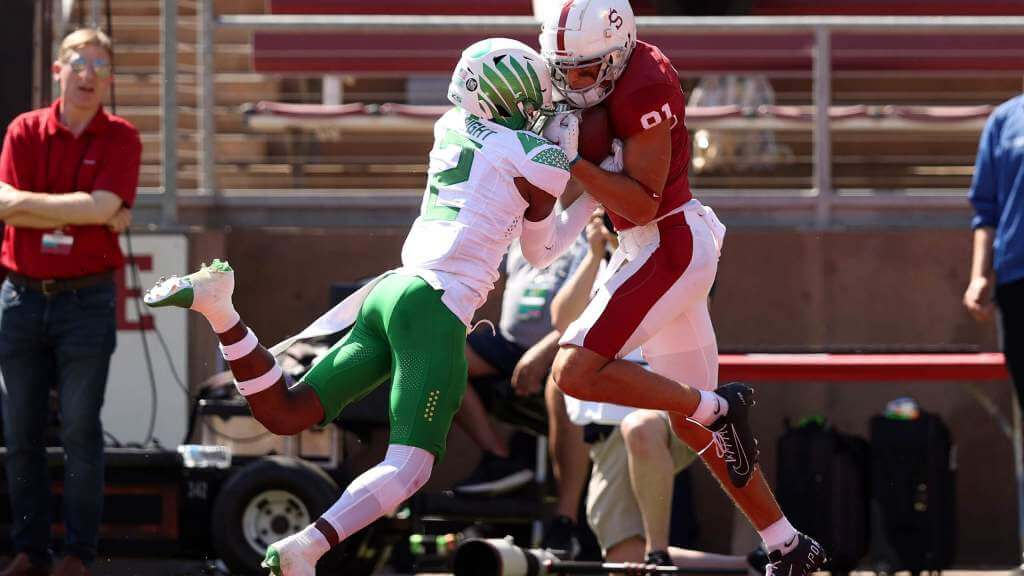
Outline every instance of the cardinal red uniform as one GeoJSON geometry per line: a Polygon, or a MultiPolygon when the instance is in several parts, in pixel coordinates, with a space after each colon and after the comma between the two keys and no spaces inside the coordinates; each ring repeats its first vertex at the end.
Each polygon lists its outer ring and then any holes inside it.
{"type": "Polygon", "coordinates": [[[707,307],[707,297],[715,277],[724,228],[710,209],[693,199],[688,182],[690,142],[684,122],[685,102],[675,68],[656,46],[638,41],[626,66],[606,101],[613,135],[626,142],[635,135],[666,122],[671,126],[670,168],[655,221],[639,227],[613,211],[609,213],[620,234],[620,247],[585,312],[567,331],[562,341],[578,345],[614,359],[640,346],[655,372],[700,389],[712,390],[717,387],[718,357],[716,340],[707,307]]]}
{"type": "MultiPolygon", "coordinates": [[[[671,154],[670,167],[657,217],[661,217],[682,205],[692,198],[688,181],[688,170],[690,159],[690,145],[688,132],[684,124],[685,100],[677,74],[671,63],[657,47],[638,40],[627,67],[604,104],[608,107],[612,136],[623,141],[645,130],[665,122],[671,125],[671,154]]],[[[635,226],[630,221],[610,211],[610,217],[619,231],[635,226]]]]}

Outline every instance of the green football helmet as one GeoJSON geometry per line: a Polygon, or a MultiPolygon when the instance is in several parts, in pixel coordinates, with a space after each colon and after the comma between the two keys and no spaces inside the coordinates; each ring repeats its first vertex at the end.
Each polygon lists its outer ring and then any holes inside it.
{"type": "Polygon", "coordinates": [[[448,99],[456,106],[475,116],[488,120],[514,130],[535,129],[553,112],[551,79],[546,63],[537,52],[522,42],[505,38],[490,38],[476,43],[465,49],[454,71],[448,90],[448,99]]]}

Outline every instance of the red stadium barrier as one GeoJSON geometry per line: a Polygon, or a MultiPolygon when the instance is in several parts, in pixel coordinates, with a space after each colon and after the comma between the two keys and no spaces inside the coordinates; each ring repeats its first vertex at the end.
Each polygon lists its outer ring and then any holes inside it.
{"type": "Polygon", "coordinates": [[[744,115],[744,109],[737,105],[721,105],[717,106],[712,106],[690,107],[686,109],[686,119],[715,119],[736,117],[740,117],[744,115]]]}
{"type": "MultiPolygon", "coordinates": [[[[298,33],[256,32],[253,36],[253,68],[257,73],[335,73],[358,74],[365,76],[400,76],[412,74],[450,74],[463,49],[479,39],[478,34],[457,31],[425,35],[401,33],[357,32],[335,33],[298,33]]],[[[536,42],[536,35],[509,36],[532,45],[536,42]]]]}
{"type": "MultiPolygon", "coordinates": [[[[254,130],[279,131],[293,128],[315,130],[327,129],[370,130],[376,131],[392,129],[406,131],[419,127],[426,129],[450,107],[446,105],[415,105],[388,103],[377,106],[354,103],[340,105],[296,104],[262,101],[244,107],[246,121],[254,130]]],[[[852,106],[831,106],[829,114],[836,130],[880,130],[889,129],[952,130],[979,130],[993,108],[989,105],[975,106],[852,106]]],[[[770,123],[772,128],[803,130],[814,120],[813,108],[809,106],[762,106],[755,108],[746,108],[735,105],[687,107],[685,114],[691,128],[700,127],[756,128],[758,123],[770,123]]]]}
{"type": "Polygon", "coordinates": [[[269,12],[273,14],[348,14],[352,15],[387,14],[420,15],[532,15],[532,0],[489,0],[481,2],[480,0],[269,0],[269,12]]]}
{"type": "MultiPolygon", "coordinates": [[[[757,115],[781,119],[808,122],[813,121],[814,115],[813,108],[806,106],[793,106],[763,105],[757,108],[757,115]]],[[[849,106],[832,106],[829,110],[829,117],[834,120],[857,118],[863,118],[872,116],[869,107],[864,105],[853,105],[849,106]]]]}
{"type": "Polygon", "coordinates": [[[956,106],[942,107],[920,106],[894,106],[888,107],[889,113],[894,116],[910,120],[928,122],[953,122],[966,120],[987,118],[996,107],[991,105],[979,105],[977,106],[956,106]]]}
{"type": "Polygon", "coordinates": [[[974,381],[1009,380],[1002,353],[998,353],[945,354],[722,354],[719,360],[720,381],[746,380],[779,381],[859,381],[974,381]]]}
{"type": "MultiPolygon", "coordinates": [[[[358,15],[390,14],[413,15],[515,15],[519,16],[532,15],[532,0],[329,0],[269,0],[268,8],[270,14],[335,14],[358,15]]],[[[651,4],[642,0],[633,0],[632,4],[636,14],[641,15],[656,14],[651,4]]]]}
{"type": "Polygon", "coordinates": [[[414,105],[391,103],[386,103],[379,106],[379,113],[383,115],[390,115],[403,116],[413,118],[429,118],[434,119],[438,118],[450,109],[451,107],[447,105],[414,105]]]}
{"type": "Polygon", "coordinates": [[[336,118],[355,115],[363,115],[368,113],[367,107],[361,103],[352,103],[336,105],[286,103],[267,101],[259,101],[245,112],[252,114],[263,114],[283,117],[312,118],[336,118]]]}
{"type": "MultiPolygon", "coordinates": [[[[1022,11],[1018,0],[978,0],[967,2],[960,0],[830,0],[826,3],[819,0],[756,0],[751,13],[755,15],[1020,15],[1022,11]]],[[[532,15],[532,0],[272,0],[268,0],[269,14],[343,14],[358,15],[381,14],[425,15],[532,15]]],[[[637,15],[654,15],[656,11],[651,3],[643,0],[632,0],[632,5],[637,15]]]]}

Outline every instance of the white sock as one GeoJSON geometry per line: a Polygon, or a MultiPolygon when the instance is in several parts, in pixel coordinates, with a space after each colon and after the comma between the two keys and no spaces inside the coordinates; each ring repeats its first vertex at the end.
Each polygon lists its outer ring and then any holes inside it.
{"type": "Polygon", "coordinates": [[[783,517],[759,532],[767,551],[781,550],[783,554],[787,553],[797,542],[796,536],[797,532],[784,515],[783,517]]]}
{"type": "Polygon", "coordinates": [[[315,525],[311,524],[301,531],[277,542],[272,545],[278,552],[281,564],[281,572],[286,576],[299,576],[314,575],[316,563],[330,548],[328,541],[315,525]]]}
{"type": "Polygon", "coordinates": [[[240,316],[235,309],[231,300],[224,300],[217,302],[217,306],[212,306],[206,309],[200,311],[208,321],[215,333],[220,334],[225,332],[236,325],[240,320],[240,316]]]}
{"type": "Polygon", "coordinates": [[[219,335],[237,324],[241,318],[233,306],[232,297],[234,286],[234,277],[232,271],[224,272],[206,268],[192,275],[193,299],[191,309],[200,313],[206,317],[214,331],[219,335]]]}
{"type": "Polygon", "coordinates": [[[703,426],[708,426],[722,416],[726,415],[728,411],[728,402],[713,391],[699,390],[701,397],[700,401],[695,411],[689,418],[703,426]]]}

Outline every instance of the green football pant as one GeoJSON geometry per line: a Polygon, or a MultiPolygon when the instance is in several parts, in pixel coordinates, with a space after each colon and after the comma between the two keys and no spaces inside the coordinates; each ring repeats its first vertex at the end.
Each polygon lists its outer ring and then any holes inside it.
{"type": "Polygon", "coordinates": [[[390,377],[392,381],[390,396],[390,443],[419,447],[434,454],[438,462],[444,457],[447,436],[454,415],[460,406],[467,379],[467,365],[465,355],[466,327],[441,300],[442,291],[436,290],[419,277],[401,274],[390,274],[379,281],[364,302],[351,331],[328,352],[302,379],[316,391],[324,410],[324,424],[334,420],[347,405],[365,396],[390,377]]]}

